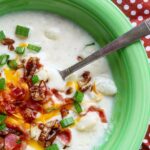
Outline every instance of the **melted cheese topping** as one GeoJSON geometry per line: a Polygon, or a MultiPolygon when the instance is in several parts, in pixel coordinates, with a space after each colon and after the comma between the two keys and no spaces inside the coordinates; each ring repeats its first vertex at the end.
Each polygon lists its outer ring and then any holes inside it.
{"type": "Polygon", "coordinates": [[[37,141],[33,140],[29,140],[28,143],[28,145],[36,150],[44,150],[44,149],[37,141]]]}
{"type": "Polygon", "coordinates": [[[14,85],[18,85],[19,82],[20,84],[20,80],[19,76],[20,78],[20,73],[14,70],[11,70],[7,68],[6,69],[5,67],[4,72],[6,79],[6,81],[9,83],[13,83],[14,85]]]}

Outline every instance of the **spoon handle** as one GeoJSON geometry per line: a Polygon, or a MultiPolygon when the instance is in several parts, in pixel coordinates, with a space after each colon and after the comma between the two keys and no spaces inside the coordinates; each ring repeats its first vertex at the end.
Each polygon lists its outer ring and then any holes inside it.
{"type": "Polygon", "coordinates": [[[60,73],[63,79],[64,79],[69,75],[74,72],[80,69],[94,61],[103,56],[109,55],[108,54],[118,50],[118,49],[123,48],[127,46],[137,40],[146,35],[150,34],[150,18],[149,18],[143,22],[138,26],[133,28],[126,33],[119,37],[115,40],[110,43],[104,47],[90,55],[83,60],[64,70],[60,71],[60,73]]]}

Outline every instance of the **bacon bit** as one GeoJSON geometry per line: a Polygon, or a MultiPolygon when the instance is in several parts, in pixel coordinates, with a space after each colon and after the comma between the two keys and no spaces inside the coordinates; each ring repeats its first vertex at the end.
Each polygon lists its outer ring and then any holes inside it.
{"type": "Polygon", "coordinates": [[[22,115],[23,115],[25,120],[29,123],[33,122],[36,117],[36,116],[38,112],[37,111],[30,108],[24,108],[26,109],[22,110],[22,115]]]}
{"type": "Polygon", "coordinates": [[[3,45],[7,45],[9,50],[12,50],[10,51],[14,50],[14,46],[12,45],[16,42],[14,40],[9,38],[5,38],[2,42],[3,45]]]}
{"type": "Polygon", "coordinates": [[[82,77],[86,80],[88,77],[89,79],[90,73],[89,71],[85,71],[82,75],[82,77]]]}
{"type": "Polygon", "coordinates": [[[5,38],[2,42],[3,45],[10,45],[15,43],[15,41],[14,40],[9,38],[5,38]]]}
{"type": "Polygon", "coordinates": [[[107,121],[105,113],[103,109],[94,107],[95,106],[92,106],[88,108],[88,113],[89,111],[96,112],[98,113],[100,118],[103,123],[107,123],[107,121]]]}
{"type": "Polygon", "coordinates": [[[89,83],[91,80],[91,75],[89,71],[86,71],[81,75],[83,79],[82,83],[83,82],[85,82],[85,84],[89,83]]]}
{"type": "Polygon", "coordinates": [[[15,105],[14,107],[13,102],[16,100],[11,97],[13,96],[10,96],[10,94],[4,91],[0,93],[0,112],[7,112],[9,114],[13,114],[15,111],[15,105]]]}
{"type": "Polygon", "coordinates": [[[8,49],[11,51],[13,51],[15,49],[13,45],[8,45],[8,49]]]}
{"type": "Polygon", "coordinates": [[[5,112],[11,115],[15,113],[16,109],[15,105],[9,102],[3,102],[3,104],[1,104],[1,107],[3,107],[4,111],[5,112]]]}
{"type": "Polygon", "coordinates": [[[72,98],[65,98],[65,103],[66,105],[73,104],[74,103],[74,99],[72,98]]]}
{"type": "Polygon", "coordinates": [[[4,140],[1,136],[0,138],[0,150],[3,150],[4,148],[4,140]]]}
{"type": "MultiPolygon", "coordinates": [[[[14,134],[10,134],[6,136],[5,139],[5,150],[15,150],[13,149],[17,150],[18,149],[19,150],[18,147],[17,141],[19,140],[19,136],[18,136],[14,134]]],[[[19,145],[19,147],[20,147],[20,146],[19,145]]]]}
{"type": "Polygon", "coordinates": [[[31,96],[34,101],[41,101],[46,99],[47,91],[47,87],[45,81],[44,82],[43,80],[39,82],[41,83],[37,86],[38,85],[35,85],[30,88],[30,92],[31,96]]]}
{"type": "Polygon", "coordinates": [[[14,102],[15,100],[16,99],[12,98],[12,96],[8,93],[4,91],[5,92],[2,92],[3,101],[8,102],[14,102]]]}
{"type": "Polygon", "coordinates": [[[69,129],[65,129],[67,130],[61,131],[58,135],[58,136],[64,144],[66,147],[70,142],[72,137],[71,132],[69,129]]]}
{"type": "Polygon", "coordinates": [[[88,86],[84,86],[79,89],[83,92],[87,92],[86,91],[91,88],[91,85],[86,85],[88,86]]]}
{"type": "Polygon", "coordinates": [[[11,94],[15,99],[19,100],[23,100],[25,96],[25,90],[18,87],[14,87],[11,92],[11,94]]]}
{"type": "Polygon", "coordinates": [[[26,66],[25,67],[24,74],[24,78],[29,82],[36,71],[38,69],[42,66],[39,61],[39,58],[35,57],[30,57],[28,61],[27,62],[26,66]]]}
{"type": "Polygon", "coordinates": [[[51,89],[52,92],[55,96],[56,97],[60,100],[63,101],[65,100],[62,96],[57,89],[51,89]]]}
{"type": "Polygon", "coordinates": [[[9,131],[7,127],[5,130],[0,131],[0,136],[4,137],[5,136],[9,134],[9,131]]]}
{"type": "Polygon", "coordinates": [[[80,61],[82,61],[84,58],[80,56],[77,56],[77,60],[80,61]]]}
{"type": "Polygon", "coordinates": [[[78,82],[79,86],[79,89],[83,92],[85,92],[93,86],[90,84],[91,79],[91,75],[89,71],[85,71],[81,76],[82,77],[81,81],[78,82]]]}
{"type": "Polygon", "coordinates": [[[7,123],[7,128],[5,128],[9,131],[8,132],[16,135],[20,137],[21,140],[25,140],[29,139],[29,135],[28,132],[27,132],[20,126],[18,126],[7,123]]]}
{"type": "Polygon", "coordinates": [[[57,135],[60,131],[60,125],[58,120],[53,120],[55,121],[51,121],[45,125],[46,124],[41,124],[39,125],[39,129],[40,129],[42,130],[40,136],[39,135],[39,140],[44,147],[46,147],[52,144],[55,139],[57,135]]]}
{"type": "Polygon", "coordinates": [[[73,90],[70,86],[66,91],[66,94],[69,95],[73,92],[73,90]]]}
{"type": "Polygon", "coordinates": [[[69,113],[69,110],[64,106],[60,109],[61,115],[62,118],[66,117],[69,113]]]}

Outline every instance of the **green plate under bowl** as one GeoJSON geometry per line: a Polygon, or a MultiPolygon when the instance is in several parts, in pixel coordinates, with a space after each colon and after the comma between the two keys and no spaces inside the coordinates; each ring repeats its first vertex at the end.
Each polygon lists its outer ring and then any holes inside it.
{"type": "MultiPolygon", "coordinates": [[[[150,96],[149,92],[150,86],[150,79],[149,68],[145,52],[143,47],[139,41],[129,46],[121,51],[115,53],[108,56],[108,60],[118,89],[118,93],[116,97],[115,106],[112,121],[114,127],[107,141],[101,146],[94,149],[109,150],[138,150],[139,148],[147,128],[150,112],[150,96]]],[[[51,12],[56,13],[70,19],[75,22],[81,26],[86,30],[96,39],[98,43],[102,46],[106,44],[114,39],[120,35],[131,29],[131,25],[128,20],[111,1],[107,0],[0,0],[0,15],[12,12],[12,11],[33,10],[42,10],[51,12]]]]}

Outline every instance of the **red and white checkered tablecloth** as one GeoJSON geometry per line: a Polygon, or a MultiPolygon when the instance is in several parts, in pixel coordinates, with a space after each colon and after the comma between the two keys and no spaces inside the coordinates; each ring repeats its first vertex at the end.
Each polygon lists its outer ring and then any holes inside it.
{"type": "MultiPolygon", "coordinates": [[[[123,11],[126,16],[128,16],[130,20],[131,21],[133,26],[135,26],[142,22],[144,20],[148,18],[149,16],[150,18],[150,0],[113,0],[114,3],[123,11]]],[[[143,141],[143,142],[141,146],[141,150],[150,150],[150,125],[149,125],[147,133],[144,140],[143,141]]],[[[142,37],[142,42],[145,47],[149,61],[150,59],[150,35],[147,36],[143,38],[142,37]]]]}

